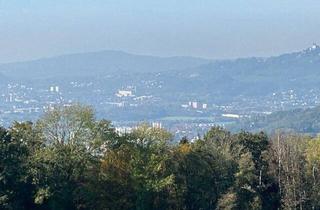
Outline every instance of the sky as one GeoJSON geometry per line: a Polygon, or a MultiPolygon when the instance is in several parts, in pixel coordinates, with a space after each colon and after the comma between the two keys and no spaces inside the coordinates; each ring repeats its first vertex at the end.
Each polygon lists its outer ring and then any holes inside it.
{"type": "Polygon", "coordinates": [[[219,59],[256,56],[267,56],[300,50],[308,47],[315,43],[320,43],[320,0],[202,0],[0,0],[0,63],[4,63],[34,59],[72,53],[107,50],[109,49],[126,51],[131,53],[164,56],[184,55],[219,59]]]}

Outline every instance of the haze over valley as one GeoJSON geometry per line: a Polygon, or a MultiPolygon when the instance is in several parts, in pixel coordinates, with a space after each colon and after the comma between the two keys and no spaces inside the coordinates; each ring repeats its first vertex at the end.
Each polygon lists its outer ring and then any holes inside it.
{"type": "MultiPolygon", "coordinates": [[[[315,44],[298,52],[290,52],[278,56],[262,58],[256,57],[227,60],[213,60],[191,57],[161,57],[131,54],[119,51],[106,51],[66,55],[23,62],[4,64],[0,65],[1,83],[0,122],[7,127],[13,120],[34,120],[45,111],[59,105],[70,105],[74,103],[81,103],[93,106],[96,110],[99,117],[112,120],[119,129],[130,129],[142,121],[161,124],[180,137],[185,135],[191,138],[203,133],[214,124],[228,126],[254,117],[268,115],[273,112],[303,108],[310,108],[320,105],[320,47],[315,44]]],[[[242,127],[236,126],[238,130],[242,127]]]]}
{"type": "Polygon", "coordinates": [[[320,0],[270,0],[266,1],[246,0],[163,0],[159,1],[141,0],[0,0],[0,210],[291,210],[320,210],[320,45],[320,0]]]}

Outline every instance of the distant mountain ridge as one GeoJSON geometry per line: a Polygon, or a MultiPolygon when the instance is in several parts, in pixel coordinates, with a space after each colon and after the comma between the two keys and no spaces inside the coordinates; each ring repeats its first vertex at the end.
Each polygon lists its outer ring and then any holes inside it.
{"type": "Polygon", "coordinates": [[[120,51],[113,51],[106,51],[86,53],[82,53],[65,55],[49,58],[45,58],[32,61],[4,64],[0,65],[0,72],[8,76],[15,78],[28,78],[33,79],[55,77],[61,77],[94,76],[105,75],[111,73],[126,73],[159,72],[194,67],[211,62],[207,59],[183,56],[179,57],[161,57],[141,55],[135,55],[120,51]]]}
{"type": "Polygon", "coordinates": [[[265,58],[243,58],[231,60],[227,60],[215,61],[206,59],[190,57],[160,57],[140,55],[135,55],[119,51],[107,51],[67,55],[33,61],[0,65],[0,73],[12,78],[35,79],[55,78],[98,77],[108,75],[120,75],[117,81],[120,84],[128,83],[128,81],[140,81],[147,78],[151,81],[157,81],[163,84],[161,89],[156,89],[154,93],[158,95],[169,95],[170,98],[182,97],[188,95],[186,98],[197,98],[210,101],[213,99],[222,100],[243,95],[257,96],[290,89],[308,89],[320,87],[320,47],[315,44],[310,47],[299,52],[288,53],[283,55],[265,58]]]}
{"type": "Polygon", "coordinates": [[[260,94],[265,94],[288,89],[311,88],[320,87],[320,48],[317,44],[299,52],[289,53],[278,56],[266,58],[245,58],[212,62],[204,65],[176,72],[176,77],[175,81],[184,80],[180,82],[187,84],[188,82],[198,84],[199,92],[203,91],[212,92],[221,92],[222,95],[260,94]]]}

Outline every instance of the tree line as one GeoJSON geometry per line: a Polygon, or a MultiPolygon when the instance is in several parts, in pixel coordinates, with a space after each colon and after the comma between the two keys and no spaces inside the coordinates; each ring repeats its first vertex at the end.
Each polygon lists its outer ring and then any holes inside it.
{"type": "Polygon", "coordinates": [[[140,125],[130,133],[118,135],[110,121],[96,119],[94,112],[90,107],[78,105],[68,107],[58,107],[46,113],[37,122],[15,122],[8,128],[0,128],[0,209],[32,209],[67,210],[78,209],[111,210],[145,210],[154,209],[165,210],[258,209],[320,209],[320,139],[296,134],[279,133],[271,138],[264,133],[251,133],[243,131],[233,134],[221,127],[214,127],[201,138],[192,142],[184,137],[177,143],[172,142],[172,135],[164,129],[151,127],[146,124],[140,125]]]}

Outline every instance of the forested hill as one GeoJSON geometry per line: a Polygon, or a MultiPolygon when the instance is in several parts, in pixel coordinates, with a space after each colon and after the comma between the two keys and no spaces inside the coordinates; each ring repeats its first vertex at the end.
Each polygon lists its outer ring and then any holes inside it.
{"type": "Polygon", "coordinates": [[[65,78],[66,77],[93,76],[107,75],[111,73],[119,74],[138,73],[144,73],[168,71],[178,69],[190,68],[211,62],[211,61],[207,59],[183,56],[179,57],[162,57],[139,55],[135,55],[120,51],[112,51],[107,51],[65,55],[49,58],[45,58],[37,60],[15,63],[4,64],[0,65],[0,72],[3,72],[4,74],[13,78],[28,78],[33,79],[57,77],[65,78]]]}
{"type": "Polygon", "coordinates": [[[318,87],[320,83],[320,46],[314,45],[309,48],[300,51],[267,58],[246,58],[231,60],[213,61],[206,59],[190,57],[161,57],[138,55],[131,54],[119,51],[107,51],[88,53],[84,53],[60,56],[32,61],[0,65],[0,73],[13,78],[28,78],[33,79],[53,77],[58,78],[85,76],[96,77],[103,75],[119,75],[125,81],[130,74],[130,78],[138,80],[147,76],[149,78],[153,80],[161,80],[164,84],[163,88],[172,93],[179,91],[182,88],[189,88],[193,93],[212,94],[213,95],[217,93],[237,95],[244,94],[263,94],[290,88],[295,89],[304,89],[318,87]],[[160,78],[158,72],[162,72],[161,76],[160,78]]]}
{"type": "Polygon", "coordinates": [[[200,93],[201,92],[221,93],[225,95],[231,94],[235,95],[248,94],[261,95],[283,90],[293,89],[294,90],[318,88],[320,84],[320,48],[317,44],[313,46],[304,50],[298,52],[283,54],[283,55],[266,58],[245,58],[241,59],[220,61],[214,62],[180,72],[180,74],[175,81],[184,80],[182,83],[200,84],[202,85],[193,85],[195,92],[198,88],[200,93]]]}
{"type": "Polygon", "coordinates": [[[300,133],[316,134],[320,133],[320,106],[316,107],[307,109],[295,109],[293,110],[276,112],[270,115],[253,117],[253,118],[248,120],[244,120],[234,127],[235,130],[243,129],[253,131],[265,131],[271,133],[277,130],[283,130],[292,131],[300,133]]]}

